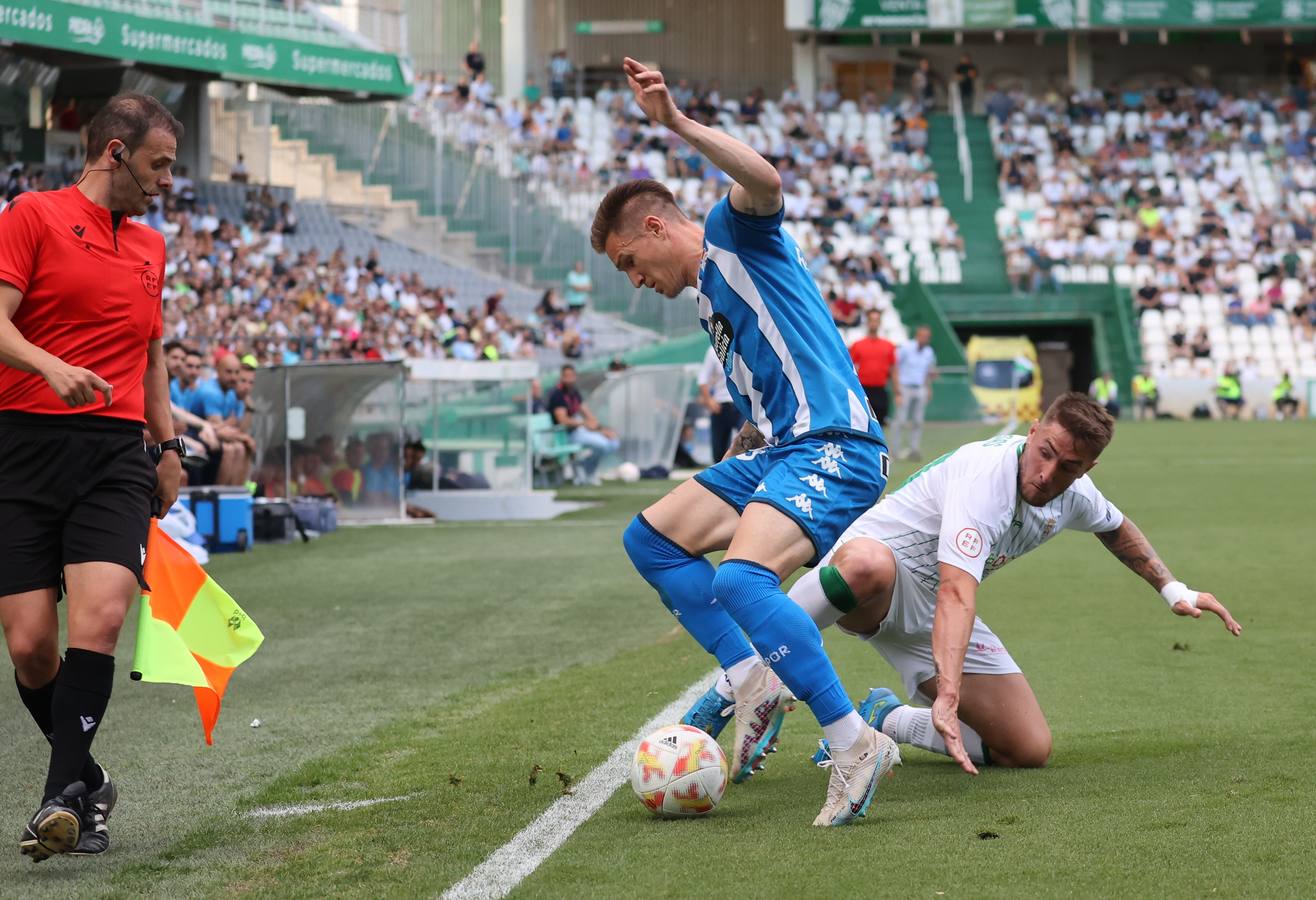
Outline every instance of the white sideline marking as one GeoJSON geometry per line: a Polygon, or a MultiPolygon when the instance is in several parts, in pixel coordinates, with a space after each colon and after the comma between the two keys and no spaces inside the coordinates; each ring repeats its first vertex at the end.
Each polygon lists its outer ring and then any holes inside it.
{"type": "Polygon", "coordinates": [[[561,797],[508,842],[491,854],[469,874],[442,894],[443,900],[495,900],[507,895],[568,839],[573,832],[593,815],[628,778],[628,768],[640,740],[659,727],[677,722],[682,714],[704,693],[716,672],[711,672],[694,683],[675,700],[641,727],[634,737],[614,750],[608,758],[573,786],[573,793],[561,797]]]}
{"type": "Polygon", "coordinates": [[[342,801],[261,807],[248,811],[245,815],[249,818],[263,818],[296,816],[330,810],[339,811],[352,810],[385,803],[404,801],[410,799],[413,794],[393,797],[348,801],[342,801]]]}

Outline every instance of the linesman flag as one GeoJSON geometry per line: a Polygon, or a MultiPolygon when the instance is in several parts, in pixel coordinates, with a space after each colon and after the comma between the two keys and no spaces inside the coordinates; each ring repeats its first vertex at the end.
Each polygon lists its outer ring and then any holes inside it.
{"type": "Polygon", "coordinates": [[[254,654],[263,641],[263,634],[235,601],[214,581],[186,550],[174,542],[153,518],[143,576],[152,589],[142,596],[132,679],[150,682],[184,684],[193,686],[207,745],[213,744],[212,734],[227,684],[235,668],[254,654]]]}

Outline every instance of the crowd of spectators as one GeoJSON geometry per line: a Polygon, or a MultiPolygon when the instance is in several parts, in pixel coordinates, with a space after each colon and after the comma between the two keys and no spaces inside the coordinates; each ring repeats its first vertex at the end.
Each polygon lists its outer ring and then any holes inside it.
{"type": "Polygon", "coordinates": [[[1020,293],[1061,288],[1064,281],[1105,281],[1107,276],[1130,287],[1145,330],[1167,337],[1165,363],[1184,358],[1198,369],[1220,368],[1232,356],[1247,364],[1250,349],[1260,349],[1258,368],[1266,371],[1270,346],[1252,348],[1248,338],[1226,327],[1274,327],[1285,335],[1273,344],[1281,362],[1299,359],[1287,349],[1310,342],[1316,327],[1316,264],[1311,245],[1316,228],[1316,124],[1302,97],[1251,92],[1237,96],[1210,86],[1189,88],[1166,85],[1147,91],[1050,93],[1039,97],[992,88],[984,103],[992,121],[1004,204],[997,217],[1011,281],[1020,293]]]}
{"type": "Polygon", "coordinates": [[[525,319],[514,318],[505,308],[501,290],[481,298],[460,296],[453,287],[424,283],[418,274],[385,270],[375,251],[364,257],[348,257],[341,248],[323,256],[316,248],[294,252],[284,245],[292,213],[287,204],[272,204],[267,192],[251,192],[243,222],[217,220],[212,208],[197,214],[178,208],[166,209],[161,228],[169,239],[165,297],[166,335],[253,355],[263,364],[319,359],[452,358],[462,360],[534,358],[540,346],[576,353],[585,340],[579,314],[549,296],[525,319]]]}
{"type": "MultiPolygon", "coordinates": [[[[724,96],[716,82],[701,85],[677,78],[671,88],[674,101],[693,119],[724,128],[773,161],[782,175],[786,222],[826,295],[861,299],[865,309],[885,306],[891,289],[917,267],[926,280],[957,281],[964,248],[958,227],[944,207],[928,152],[930,95],[883,102],[870,90],[858,100],[842,100],[834,84],[823,84],[814,103],[805,103],[793,83],[774,102],[759,88],[738,99],[724,96]]],[[[609,185],[628,178],[655,177],[672,187],[687,214],[701,218],[730,186],[727,177],[671,132],[646,120],[625,85],[607,81],[590,99],[553,101],[532,86],[525,94],[484,105],[438,85],[417,97],[416,116],[432,115],[446,137],[466,148],[492,154],[503,172],[583,222],[609,185]]]]}
{"type": "MultiPolygon", "coordinates": [[[[438,358],[468,360],[533,359],[539,347],[558,350],[568,357],[580,357],[589,346],[589,334],[583,323],[584,303],[566,303],[557,291],[546,292],[535,312],[518,319],[506,311],[502,291],[483,297],[463,297],[452,287],[424,283],[419,274],[385,270],[376,253],[350,258],[341,248],[325,255],[315,249],[293,251],[286,239],[297,232],[297,217],[290,203],[277,200],[267,186],[248,189],[241,221],[225,220],[205,198],[205,184],[197,185],[180,166],[171,194],[153,205],[144,220],[166,236],[165,338],[186,342],[208,354],[232,352],[259,365],[288,364],[304,360],[438,358]]],[[[4,205],[25,191],[59,188],[75,181],[80,165],[65,171],[13,163],[6,168],[4,205]]]]}

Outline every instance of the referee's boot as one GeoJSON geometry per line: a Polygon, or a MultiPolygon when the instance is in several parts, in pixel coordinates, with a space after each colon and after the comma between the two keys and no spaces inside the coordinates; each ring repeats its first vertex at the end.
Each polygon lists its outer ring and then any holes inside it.
{"type": "Polygon", "coordinates": [[[104,781],[100,788],[89,793],[85,802],[81,819],[81,834],[74,849],[68,852],[72,855],[81,856],[96,855],[105,852],[109,846],[109,835],[106,823],[117,801],[117,790],[104,766],[99,766],[104,781]]]}
{"type": "Polygon", "coordinates": [[[86,785],[79,780],[68,786],[59,795],[44,803],[24,829],[19,844],[20,853],[32,857],[34,862],[40,862],[56,854],[68,853],[76,847],[81,835],[83,809],[86,802],[86,785]]]}

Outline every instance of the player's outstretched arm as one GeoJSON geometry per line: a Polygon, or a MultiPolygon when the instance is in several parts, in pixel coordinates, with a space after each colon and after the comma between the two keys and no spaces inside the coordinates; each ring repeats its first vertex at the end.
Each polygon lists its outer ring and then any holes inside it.
{"type": "Polygon", "coordinates": [[[965,750],[959,727],[958,707],[964,660],[975,620],[977,580],[967,572],[955,566],[943,563],[939,567],[940,579],[932,635],[932,647],[936,678],[937,695],[932,710],[933,724],[944,739],[948,753],[968,774],[977,775],[978,771],[965,750]]]}
{"type": "Polygon", "coordinates": [[[735,209],[751,215],[764,216],[774,215],[782,207],[781,178],[773,165],[747,145],[724,133],[693,121],[678,110],[660,71],[648,68],[628,56],[623,65],[630,86],[640,107],[650,119],[670,129],[731,177],[735,183],[732,189],[730,200],[735,209]]]}
{"type": "Polygon", "coordinates": [[[1233,619],[1227,608],[1210,593],[1193,591],[1175,579],[1142,532],[1129,518],[1125,517],[1121,526],[1113,531],[1097,533],[1097,537],[1115,557],[1159,591],[1177,615],[1200,618],[1202,609],[1211,612],[1222,620],[1229,631],[1237,637],[1241,632],[1241,625],[1233,619]]]}

